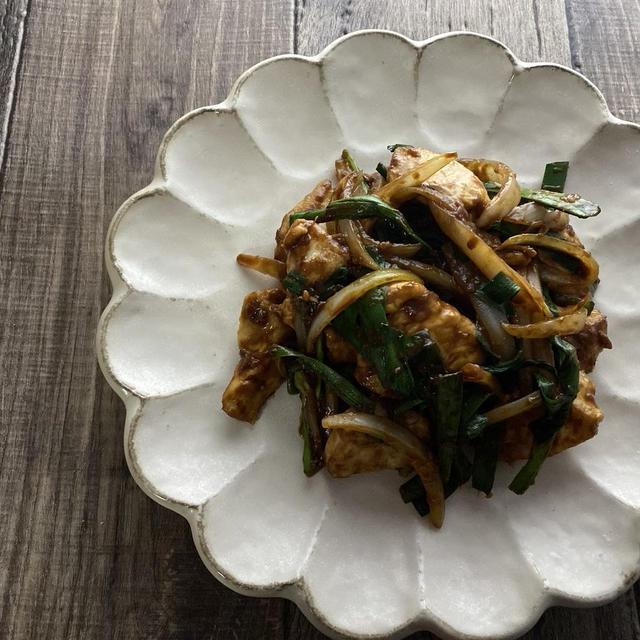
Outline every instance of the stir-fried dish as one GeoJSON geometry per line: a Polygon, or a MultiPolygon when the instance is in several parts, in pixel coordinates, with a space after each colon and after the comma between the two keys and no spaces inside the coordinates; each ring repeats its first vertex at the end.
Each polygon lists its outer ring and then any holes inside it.
{"type": "Polygon", "coordinates": [[[310,477],[324,467],[334,477],[391,468],[408,477],[400,489],[401,498],[438,527],[443,523],[445,499],[466,482],[490,496],[497,462],[524,460],[509,488],[520,495],[533,483],[544,459],[593,437],[603,416],[594,399],[595,388],[588,376],[602,348],[609,348],[606,317],[594,308],[593,295],[598,283],[598,264],[580,242],[569,223],[570,215],[586,218],[600,213],[599,207],[575,194],[562,193],[569,163],[556,161],[543,168],[541,189],[521,189],[511,168],[497,161],[458,158],[407,145],[392,145],[389,164],[379,163],[374,174],[363,173],[346,150],[335,164],[335,181],[322,180],[283,219],[277,232],[274,258],[239,254],[238,263],[277,279],[278,283],[246,295],[237,331],[241,358],[221,400],[226,414],[253,424],[266,401],[285,380],[289,393],[300,395],[303,472],[310,477]]]}

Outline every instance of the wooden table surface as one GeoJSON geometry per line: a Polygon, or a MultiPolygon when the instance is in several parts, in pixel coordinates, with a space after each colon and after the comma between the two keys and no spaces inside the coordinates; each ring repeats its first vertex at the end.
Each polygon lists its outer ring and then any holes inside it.
{"type": "MultiPolygon", "coordinates": [[[[389,28],[419,40],[449,30],[468,29],[498,37],[524,60],[558,62],[579,69],[602,89],[615,115],[640,121],[640,67],[639,63],[640,4],[626,0],[157,0],[0,0],[0,361],[2,365],[0,400],[0,638],[66,639],[323,639],[290,602],[280,599],[249,599],[229,591],[210,575],[197,557],[186,521],[148,499],[130,478],[122,451],[124,408],[98,371],[94,355],[94,328],[110,294],[101,252],[107,227],[119,203],[149,180],[160,138],[173,121],[191,108],[221,101],[240,72],[264,58],[289,51],[312,55],[340,35],[362,28],[389,28]]],[[[575,640],[640,639],[638,586],[608,605],[592,610],[551,609],[525,638],[575,640]]],[[[420,632],[412,640],[435,637],[420,632]]]]}

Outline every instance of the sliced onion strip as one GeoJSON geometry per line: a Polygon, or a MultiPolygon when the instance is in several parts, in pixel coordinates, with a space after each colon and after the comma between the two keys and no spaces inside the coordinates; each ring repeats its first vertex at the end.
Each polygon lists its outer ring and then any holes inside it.
{"type": "Polygon", "coordinates": [[[338,231],[345,234],[351,257],[356,263],[373,270],[379,270],[380,266],[369,254],[366,250],[358,230],[357,222],[351,219],[337,220],[337,225],[338,231]]]}
{"type": "Polygon", "coordinates": [[[459,289],[453,277],[447,272],[432,265],[418,261],[405,258],[398,256],[386,256],[388,261],[419,276],[425,283],[447,290],[457,292],[459,289]]]}
{"type": "Polygon", "coordinates": [[[541,294],[533,288],[527,280],[500,258],[492,248],[465,223],[461,217],[457,217],[458,209],[453,198],[443,195],[432,189],[418,188],[413,187],[404,189],[401,195],[403,199],[420,198],[426,200],[434,218],[443,233],[455,243],[476,266],[487,279],[492,280],[500,271],[520,286],[520,290],[512,300],[514,304],[523,306],[529,309],[533,315],[534,320],[552,317],[541,294]]]}
{"type": "Polygon", "coordinates": [[[535,391],[521,398],[495,408],[482,415],[488,420],[488,424],[492,424],[500,422],[526,412],[541,405],[542,399],[539,391],[535,391]]]}
{"type": "Polygon", "coordinates": [[[521,325],[506,323],[502,323],[502,328],[510,335],[517,338],[535,339],[546,338],[557,335],[569,335],[577,333],[582,330],[585,325],[587,317],[587,312],[585,308],[580,311],[535,323],[521,325]]]}
{"type": "Polygon", "coordinates": [[[590,253],[578,245],[559,238],[543,234],[526,233],[512,236],[504,241],[500,247],[501,249],[507,247],[518,245],[538,246],[566,254],[577,260],[581,266],[580,282],[587,286],[594,282],[598,278],[599,270],[599,266],[596,260],[592,257],[590,253]]]}
{"type": "Polygon", "coordinates": [[[529,201],[513,208],[502,220],[525,226],[525,231],[530,232],[537,230],[562,231],[569,223],[569,215],[565,212],[553,209],[549,209],[540,204],[529,201]]]}
{"type": "Polygon", "coordinates": [[[501,384],[496,376],[482,368],[480,365],[473,363],[466,363],[461,370],[463,381],[481,385],[487,388],[500,397],[503,395],[501,384]]]}
{"type": "MultiPolygon", "coordinates": [[[[385,241],[380,242],[373,240],[371,244],[377,247],[380,252],[385,256],[394,256],[406,258],[410,258],[420,251],[423,246],[417,243],[409,244],[396,243],[385,241]]],[[[369,244],[367,238],[365,238],[365,243],[369,244]]]]}
{"type": "Polygon", "coordinates": [[[547,264],[541,263],[539,268],[541,281],[551,289],[557,292],[561,292],[567,294],[580,294],[589,285],[581,276],[569,273],[564,269],[551,267],[547,264]]]}
{"type": "Polygon", "coordinates": [[[427,180],[438,171],[451,162],[457,157],[457,153],[452,152],[433,156],[428,160],[388,183],[384,185],[377,191],[375,195],[389,203],[393,203],[395,193],[404,188],[419,185],[427,180]]]}
{"type": "Polygon", "coordinates": [[[427,501],[430,508],[429,517],[431,522],[435,527],[440,528],[444,519],[445,501],[443,487],[436,460],[432,454],[418,438],[410,431],[404,427],[386,418],[365,413],[348,412],[340,414],[336,414],[323,418],[322,426],[327,429],[341,429],[365,433],[384,442],[405,454],[411,465],[419,476],[426,490],[427,501]]]}
{"type": "Polygon", "coordinates": [[[591,298],[591,294],[588,290],[584,297],[576,303],[571,305],[564,306],[560,306],[556,305],[557,314],[561,316],[572,314],[580,310],[588,303],[591,298]]]}
{"type": "Polygon", "coordinates": [[[400,269],[381,269],[367,274],[344,287],[328,299],[313,321],[309,329],[306,344],[306,351],[310,353],[317,338],[332,320],[349,306],[372,289],[395,282],[404,281],[412,281],[422,283],[421,279],[411,272],[400,269]]]}
{"type": "Polygon", "coordinates": [[[482,229],[505,217],[521,201],[520,188],[517,182],[515,173],[506,165],[500,162],[481,159],[459,159],[460,163],[475,174],[479,178],[485,182],[492,181],[501,185],[499,190],[482,212],[476,221],[477,226],[482,229]]]}
{"type": "Polygon", "coordinates": [[[324,227],[326,231],[329,235],[333,235],[337,233],[338,233],[337,222],[338,221],[328,221],[324,223],[319,223],[320,225],[324,227]]]}
{"type": "Polygon", "coordinates": [[[241,266],[280,279],[284,278],[286,274],[286,267],[284,262],[266,257],[240,253],[236,259],[237,263],[241,266]]]}
{"type": "Polygon", "coordinates": [[[486,303],[482,298],[475,296],[471,296],[471,303],[476,313],[477,320],[485,331],[491,347],[492,351],[503,359],[510,359],[516,354],[516,346],[515,342],[511,336],[507,334],[503,328],[503,321],[507,319],[506,315],[501,310],[486,303]]]}
{"type": "Polygon", "coordinates": [[[408,258],[412,257],[424,247],[418,243],[395,243],[387,241],[380,241],[376,240],[369,235],[364,228],[363,220],[359,220],[360,226],[359,233],[363,243],[365,246],[376,247],[377,250],[384,255],[398,256],[408,258]]]}

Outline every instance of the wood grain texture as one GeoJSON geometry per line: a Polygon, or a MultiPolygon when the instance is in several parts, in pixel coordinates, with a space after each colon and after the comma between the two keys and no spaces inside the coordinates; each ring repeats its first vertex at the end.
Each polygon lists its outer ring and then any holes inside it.
{"type": "MultiPolygon", "coordinates": [[[[319,640],[324,637],[309,624],[293,604],[281,600],[241,598],[221,585],[208,573],[195,552],[186,521],[147,499],[128,475],[122,449],[123,408],[97,371],[93,349],[95,324],[109,294],[101,255],[108,222],[122,200],[149,180],[159,139],[170,124],[190,108],[221,101],[239,73],[262,58],[292,50],[313,55],[337,36],[359,28],[389,28],[419,39],[450,29],[470,29],[502,39],[524,60],[574,61],[601,86],[618,115],[637,118],[638,71],[632,65],[640,19],[637,7],[618,0],[580,2],[551,0],[398,0],[392,3],[381,0],[143,0],[36,2],[27,7],[28,0],[0,0],[0,124],[11,120],[0,193],[0,359],[3,374],[0,383],[0,638],[105,639],[319,640]],[[5,78],[18,77],[12,107],[5,78]],[[18,38],[27,8],[26,31],[21,46],[18,38]]],[[[636,600],[632,590],[607,607],[585,611],[551,610],[527,636],[525,640],[640,640],[636,600]]],[[[432,634],[418,633],[411,640],[433,639],[432,634]]]]}
{"type": "Polygon", "coordinates": [[[377,0],[298,0],[296,51],[307,56],[316,53],[336,38],[353,30],[369,28],[382,28],[397,31],[413,39],[421,40],[443,32],[458,30],[468,30],[495,37],[511,48],[516,55],[524,60],[542,60],[570,65],[570,56],[564,0],[423,0],[397,0],[388,3],[377,0]]]}
{"type": "Polygon", "coordinates": [[[591,79],[603,92],[611,110],[619,118],[640,122],[640,94],[637,89],[640,85],[640,3],[626,0],[609,0],[604,3],[600,0],[567,0],[567,16],[570,27],[572,56],[572,65],[591,79]]]}
{"type": "Polygon", "coordinates": [[[123,198],[148,182],[161,136],[172,122],[194,106],[216,102],[224,96],[239,73],[260,59],[292,49],[293,9],[287,1],[252,2],[251,13],[235,1],[91,2],[72,0],[62,3],[34,3],[29,19],[7,153],[0,219],[0,298],[2,383],[1,402],[0,529],[0,638],[199,638],[282,637],[283,600],[243,600],[222,586],[202,567],[184,520],[146,498],[129,477],[122,449],[123,408],[97,371],[94,353],[94,328],[109,295],[101,253],[108,222],[123,198]]]}
{"type": "Polygon", "coordinates": [[[9,129],[10,118],[12,111],[15,85],[22,49],[24,28],[29,0],[0,0],[0,176],[2,172],[5,150],[5,144],[9,129]]]}

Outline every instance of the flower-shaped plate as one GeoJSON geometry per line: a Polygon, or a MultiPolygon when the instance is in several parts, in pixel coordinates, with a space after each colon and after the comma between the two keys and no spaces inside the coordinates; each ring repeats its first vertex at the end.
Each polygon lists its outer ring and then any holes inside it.
{"type": "Polygon", "coordinates": [[[523,63],[497,41],[470,33],[451,33],[419,43],[390,32],[367,31],[340,38],[315,58],[287,55],[267,60],[243,74],[224,103],[191,112],[174,124],[161,143],[153,183],[129,198],[115,215],[107,237],[106,258],[114,293],[98,328],[98,356],[106,378],[126,404],[125,450],[132,475],[149,496],[187,518],[203,561],[218,579],[242,594],[291,598],[323,632],[335,638],[401,638],[421,628],[453,638],[512,638],[526,631],[550,605],[587,606],[609,601],[632,583],[639,569],[640,447],[639,416],[640,310],[636,274],[640,272],[640,129],[611,115],[600,92],[580,74],[556,65],[523,63]],[[331,175],[333,161],[346,146],[367,171],[389,156],[384,146],[398,142],[499,159],[516,169],[522,186],[536,186],[547,161],[571,160],[568,187],[603,205],[600,217],[576,223],[578,234],[602,265],[597,304],[608,316],[615,349],[602,355],[594,376],[598,400],[606,415],[597,438],[547,461],[534,487],[521,498],[504,489],[516,469],[500,466],[492,500],[463,487],[448,502],[444,527],[437,532],[398,499],[398,474],[385,471],[336,481],[323,472],[309,480],[301,473],[301,444],[296,432],[298,403],[281,388],[253,427],[228,418],[221,410],[221,396],[237,359],[236,323],[244,294],[273,284],[267,277],[241,270],[234,261],[238,252],[271,255],[275,229],[286,211],[319,180],[331,175]]]}

